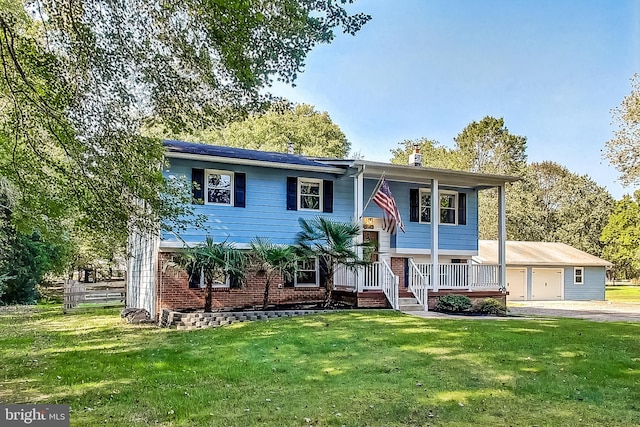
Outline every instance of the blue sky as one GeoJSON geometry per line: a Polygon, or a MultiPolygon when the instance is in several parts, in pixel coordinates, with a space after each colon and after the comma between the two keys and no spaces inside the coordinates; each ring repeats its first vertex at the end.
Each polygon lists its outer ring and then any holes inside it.
{"type": "Polygon", "coordinates": [[[529,163],[550,160],[562,164],[575,173],[588,175],[618,198],[634,189],[624,188],[617,182],[618,172],[601,157],[605,142],[612,137],[611,112],[631,90],[630,77],[640,70],[640,0],[490,0],[360,0],[349,8],[350,12],[365,11],[374,17],[355,37],[340,34],[332,44],[316,47],[308,56],[304,73],[299,76],[295,88],[275,84],[271,91],[293,101],[311,104],[321,111],[327,111],[352,142],[352,150],[360,153],[368,160],[389,161],[390,150],[403,140],[424,137],[452,146],[454,137],[471,121],[479,121],[485,116],[503,117],[510,133],[526,136],[529,163]]]}

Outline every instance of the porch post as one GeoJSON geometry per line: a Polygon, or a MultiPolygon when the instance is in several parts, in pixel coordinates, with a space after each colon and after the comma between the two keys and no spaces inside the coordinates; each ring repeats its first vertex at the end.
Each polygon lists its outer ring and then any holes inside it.
{"type": "Polygon", "coordinates": [[[431,278],[433,290],[437,292],[440,282],[439,257],[439,224],[440,220],[439,199],[439,184],[437,179],[432,179],[431,182],[431,249],[432,267],[431,278]]]}
{"type": "MultiPolygon", "coordinates": [[[[356,238],[356,243],[360,245],[363,241],[363,212],[364,182],[364,169],[360,169],[354,179],[354,217],[360,229],[360,233],[356,238]]],[[[356,293],[361,292],[364,284],[364,272],[363,268],[358,268],[355,272],[355,288],[356,293]]],[[[362,246],[357,246],[357,254],[359,258],[363,258],[363,250],[362,246]]]]}
{"type": "Polygon", "coordinates": [[[498,252],[499,274],[499,284],[502,289],[506,289],[506,205],[505,186],[504,184],[498,187],[498,252]]]}

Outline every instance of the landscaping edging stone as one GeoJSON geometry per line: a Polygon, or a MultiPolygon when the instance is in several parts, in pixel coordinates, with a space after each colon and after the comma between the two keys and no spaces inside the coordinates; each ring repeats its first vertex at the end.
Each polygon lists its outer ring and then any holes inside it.
{"type": "Polygon", "coordinates": [[[241,311],[219,312],[207,312],[184,313],[163,309],[159,319],[159,327],[174,328],[178,330],[189,330],[220,327],[238,322],[242,322],[273,319],[275,318],[300,316],[310,314],[328,313],[333,310],[283,310],[261,311],[241,311]]]}

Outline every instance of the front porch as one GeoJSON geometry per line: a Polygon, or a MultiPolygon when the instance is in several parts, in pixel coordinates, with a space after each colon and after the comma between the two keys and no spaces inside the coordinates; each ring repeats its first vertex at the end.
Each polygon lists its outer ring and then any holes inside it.
{"type": "Polygon", "coordinates": [[[334,283],[338,293],[338,298],[350,301],[359,307],[379,307],[384,304],[394,309],[401,309],[401,303],[413,297],[420,308],[426,311],[434,308],[439,297],[448,294],[465,294],[473,300],[491,297],[505,302],[506,293],[500,284],[500,265],[448,263],[438,264],[438,280],[432,280],[434,267],[432,263],[416,263],[410,258],[395,258],[404,262],[402,278],[385,259],[354,271],[339,267],[334,277],[334,283]]]}

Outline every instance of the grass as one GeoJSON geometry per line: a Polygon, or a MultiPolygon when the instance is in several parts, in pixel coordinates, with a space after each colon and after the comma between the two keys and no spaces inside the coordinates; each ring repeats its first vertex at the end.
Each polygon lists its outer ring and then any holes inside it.
{"type": "Polygon", "coordinates": [[[606,300],[614,302],[640,302],[640,286],[616,286],[606,285],[606,300]]]}
{"type": "Polygon", "coordinates": [[[153,424],[163,426],[426,426],[494,425],[499,426],[561,426],[577,425],[627,426],[640,424],[640,324],[594,322],[566,319],[526,320],[458,320],[422,319],[386,311],[353,311],[239,324],[224,328],[187,332],[124,324],[114,309],[62,315],[59,308],[43,307],[0,312],[0,403],[52,403],[71,405],[71,425],[84,426],[102,425],[129,426],[153,424]]]}

